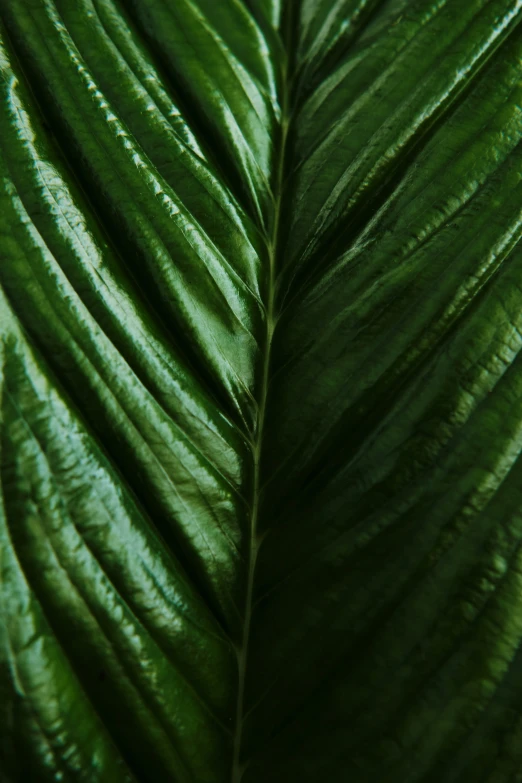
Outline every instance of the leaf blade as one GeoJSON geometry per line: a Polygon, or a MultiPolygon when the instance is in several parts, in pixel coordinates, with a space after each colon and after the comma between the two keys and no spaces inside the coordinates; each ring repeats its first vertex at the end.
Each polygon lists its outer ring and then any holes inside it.
{"type": "MultiPolygon", "coordinates": [[[[520,3],[503,0],[323,4],[305,1],[300,8],[231,0],[218,9],[205,0],[169,5],[151,0],[124,8],[113,0],[33,0],[0,5],[8,34],[2,56],[2,242],[3,333],[7,351],[18,345],[3,375],[4,387],[33,423],[28,434],[11,402],[4,405],[2,425],[6,455],[2,486],[21,568],[18,585],[29,573],[34,603],[45,613],[39,656],[70,663],[65,679],[86,716],[95,704],[106,728],[89,716],[89,738],[36,740],[25,773],[100,781],[103,775],[215,783],[318,779],[424,783],[470,776],[497,783],[517,769],[519,654],[518,596],[520,407],[519,164],[520,3]],[[101,761],[91,771],[68,749],[76,742],[101,761]],[[102,487],[109,487],[114,516],[103,526],[102,487]],[[102,682],[82,659],[87,649],[102,682]],[[118,725],[121,703],[129,719],[118,725]]],[[[6,583],[2,623],[19,628],[11,600],[21,588],[6,583]]],[[[20,737],[31,732],[20,717],[20,737]]]]}

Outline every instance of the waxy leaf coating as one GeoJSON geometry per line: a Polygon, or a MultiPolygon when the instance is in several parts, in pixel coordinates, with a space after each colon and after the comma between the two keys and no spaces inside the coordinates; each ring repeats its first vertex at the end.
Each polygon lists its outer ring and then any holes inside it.
{"type": "Polygon", "coordinates": [[[0,782],[16,783],[516,783],[522,776],[522,0],[0,0],[0,782]]]}

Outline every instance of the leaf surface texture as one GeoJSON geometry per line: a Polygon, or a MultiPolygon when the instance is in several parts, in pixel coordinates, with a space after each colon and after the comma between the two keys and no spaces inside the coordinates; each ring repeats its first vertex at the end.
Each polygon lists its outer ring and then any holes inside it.
{"type": "Polygon", "coordinates": [[[0,0],[0,779],[12,783],[347,783],[515,783],[522,768],[522,363],[522,0],[0,0]]]}

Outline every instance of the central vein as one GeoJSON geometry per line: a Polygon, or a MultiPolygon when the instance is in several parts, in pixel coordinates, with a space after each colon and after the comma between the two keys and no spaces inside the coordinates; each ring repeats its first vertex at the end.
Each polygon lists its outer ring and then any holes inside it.
{"type": "Polygon", "coordinates": [[[289,122],[288,78],[286,65],[282,75],[281,133],[274,189],[274,212],[273,223],[268,245],[269,275],[266,308],[266,335],[262,378],[259,399],[258,418],[253,451],[254,468],[252,509],[250,527],[250,540],[244,622],[242,640],[238,655],[238,665],[239,675],[232,774],[232,783],[240,783],[244,769],[240,761],[244,716],[246,670],[251,626],[254,579],[256,563],[260,541],[258,526],[261,483],[261,455],[268,391],[272,340],[276,321],[275,303],[276,273],[280,231],[286,148],[289,122]]]}

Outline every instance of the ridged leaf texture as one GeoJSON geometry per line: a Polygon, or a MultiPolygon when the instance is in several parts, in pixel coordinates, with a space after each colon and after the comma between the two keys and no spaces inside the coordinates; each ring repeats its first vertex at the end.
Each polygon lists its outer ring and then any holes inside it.
{"type": "Polygon", "coordinates": [[[14,783],[512,783],[522,780],[522,459],[522,0],[0,0],[0,781],[14,783]]]}

